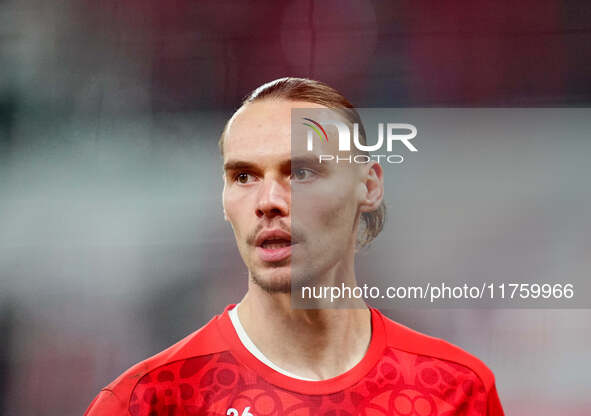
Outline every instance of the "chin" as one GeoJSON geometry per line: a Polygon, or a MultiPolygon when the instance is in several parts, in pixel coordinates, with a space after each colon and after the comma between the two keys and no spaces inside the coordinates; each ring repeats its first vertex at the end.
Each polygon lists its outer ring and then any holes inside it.
{"type": "Polygon", "coordinates": [[[260,272],[251,272],[251,280],[258,286],[269,293],[291,293],[291,273],[288,267],[287,269],[279,271],[279,270],[260,272]]]}

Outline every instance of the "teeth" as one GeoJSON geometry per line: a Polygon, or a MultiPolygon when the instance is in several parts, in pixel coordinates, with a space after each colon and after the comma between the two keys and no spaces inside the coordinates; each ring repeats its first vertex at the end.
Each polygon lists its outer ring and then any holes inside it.
{"type": "Polygon", "coordinates": [[[286,241],[274,241],[272,242],[263,242],[262,247],[268,249],[272,249],[283,248],[291,245],[290,242],[286,241]]]}

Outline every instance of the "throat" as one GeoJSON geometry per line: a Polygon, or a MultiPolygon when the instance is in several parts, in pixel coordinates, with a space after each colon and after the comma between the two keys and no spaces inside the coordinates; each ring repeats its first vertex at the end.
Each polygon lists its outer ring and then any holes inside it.
{"type": "Polygon", "coordinates": [[[258,311],[255,315],[259,317],[253,321],[249,312],[254,312],[246,305],[241,305],[239,319],[237,306],[233,310],[235,317],[233,323],[243,344],[253,355],[276,371],[293,378],[311,380],[323,380],[336,377],[350,370],[362,361],[369,347],[371,339],[371,313],[370,309],[344,310],[327,310],[309,311],[299,310],[267,312],[258,311]]]}

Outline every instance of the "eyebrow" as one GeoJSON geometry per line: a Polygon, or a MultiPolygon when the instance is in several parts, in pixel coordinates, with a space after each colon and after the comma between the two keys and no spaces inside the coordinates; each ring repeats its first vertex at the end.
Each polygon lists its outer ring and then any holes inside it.
{"type": "Polygon", "coordinates": [[[291,159],[291,166],[307,166],[324,167],[325,164],[321,164],[317,155],[308,155],[304,156],[301,156],[295,157],[291,159]]]}
{"type": "Polygon", "coordinates": [[[256,165],[253,163],[245,161],[235,160],[228,160],[228,161],[224,163],[224,169],[225,171],[236,170],[252,170],[256,169],[256,165]]]}
{"type": "MultiPolygon", "coordinates": [[[[289,159],[283,161],[279,163],[281,170],[288,170],[295,166],[299,167],[304,166],[314,166],[319,168],[324,166],[324,164],[321,164],[316,156],[311,155],[307,156],[300,156],[289,159]]],[[[224,163],[224,171],[247,170],[259,170],[257,164],[249,161],[231,159],[224,163]]]]}

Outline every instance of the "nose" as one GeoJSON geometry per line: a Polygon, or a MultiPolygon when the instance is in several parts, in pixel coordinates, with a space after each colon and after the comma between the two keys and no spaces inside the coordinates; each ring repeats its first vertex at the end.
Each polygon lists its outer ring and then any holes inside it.
{"type": "Polygon", "coordinates": [[[265,178],[259,190],[259,194],[257,195],[256,214],[259,218],[265,216],[269,218],[272,218],[276,216],[285,216],[289,215],[291,193],[290,188],[276,179],[272,178],[265,178]]]}

